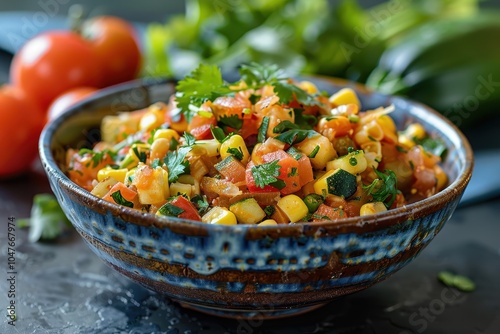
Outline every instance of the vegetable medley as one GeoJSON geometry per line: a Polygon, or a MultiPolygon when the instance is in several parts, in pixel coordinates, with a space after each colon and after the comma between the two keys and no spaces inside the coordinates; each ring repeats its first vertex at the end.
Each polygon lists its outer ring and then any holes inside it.
{"type": "Polygon", "coordinates": [[[91,149],[67,150],[67,173],[71,180],[107,201],[160,216],[169,216],[215,224],[252,224],[269,225],[332,220],[381,212],[429,197],[447,185],[447,176],[439,165],[445,146],[438,140],[430,138],[421,124],[412,123],[399,132],[390,116],[393,106],[364,111],[356,94],[351,88],[343,88],[331,95],[319,91],[312,82],[287,79],[276,66],[243,65],[240,70],[241,79],[234,83],[225,83],[217,66],[202,65],[178,83],[176,94],[168,101],[156,103],[145,109],[104,117],[101,126],[102,140],[91,149]]]}

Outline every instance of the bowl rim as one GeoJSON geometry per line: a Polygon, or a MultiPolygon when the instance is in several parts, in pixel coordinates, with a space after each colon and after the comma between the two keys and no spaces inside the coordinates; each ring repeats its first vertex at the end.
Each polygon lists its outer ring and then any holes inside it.
{"type": "Polygon", "coordinates": [[[461,151],[465,152],[465,164],[455,180],[439,192],[425,199],[383,212],[372,215],[349,217],[339,220],[327,220],[315,223],[310,222],[291,224],[282,224],[275,226],[263,226],[247,224],[239,224],[234,226],[211,224],[174,217],[159,217],[153,214],[142,212],[103,200],[71,181],[67,175],[62,172],[54,158],[51,146],[53,136],[60,125],[74,114],[81,112],[90,103],[113,94],[126,92],[131,89],[144,88],[161,84],[175,84],[176,80],[171,78],[143,78],[102,89],[73,105],[62,115],[46,124],[39,138],[39,147],[40,159],[48,177],[55,177],[57,185],[63,186],[87,205],[94,203],[93,211],[98,207],[102,213],[110,212],[121,217],[127,217],[125,223],[149,227],[166,228],[204,234],[207,229],[227,233],[241,233],[262,231],[292,234],[309,229],[315,231],[322,229],[330,232],[349,230],[353,228],[368,228],[389,227],[405,221],[420,218],[443,207],[449,202],[461,197],[467,185],[471,178],[474,164],[472,148],[468,140],[459,128],[443,115],[430,107],[421,103],[405,97],[384,94],[371,89],[362,84],[340,78],[316,75],[302,77],[322,80],[338,86],[352,87],[364,94],[376,94],[391,101],[399,100],[420,109],[438,119],[452,133],[458,137],[462,146],[461,151]]]}

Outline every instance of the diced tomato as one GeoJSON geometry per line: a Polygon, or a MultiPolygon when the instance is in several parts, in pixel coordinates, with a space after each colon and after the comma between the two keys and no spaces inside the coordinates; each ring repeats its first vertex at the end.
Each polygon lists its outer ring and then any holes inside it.
{"type": "Polygon", "coordinates": [[[284,181],[286,186],[280,190],[282,195],[291,194],[301,189],[301,183],[299,173],[299,165],[298,161],[294,159],[291,155],[282,150],[277,150],[277,151],[266,154],[262,156],[263,163],[269,163],[278,160],[278,164],[280,167],[279,172],[280,172],[277,178],[284,181]]]}
{"type": "Polygon", "coordinates": [[[135,191],[127,187],[124,183],[120,182],[118,182],[111,188],[105,196],[103,196],[103,199],[109,202],[117,204],[122,204],[116,202],[112,195],[118,191],[120,192],[122,198],[129,202],[133,203],[134,205],[137,204],[137,197],[138,193],[135,191]]]}
{"type": "Polygon", "coordinates": [[[249,108],[252,106],[249,100],[244,97],[240,94],[238,94],[234,97],[226,96],[217,97],[213,102],[211,107],[218,120],[224,117],[229,117],[235,115],[239,118],[243,118],[243,110],[249,108]]]}
{"type": "Polygon", "coordinates": [[[82,187],[90,191],[94,188],[92,184],[93,180],[97,179],[97,175],[98,171],[106,166],[114,163],[113,159],[108,153],[104,153],[101,159],[93,158],[95,156],[91,153],[80,154],[75,150],[67,150],[67,165],[69,166],[68,175],[71,180],[82,187]]]}
{"type": "Polygon", "coordinates": [[[300,179],[300,186],[302,187],[306,184],[314,180],[313,171],[312,166],[310,160],[305,154],[301,154],[301,156],[298,160],[298,171],[300,179]]]}
{"type": "Polygon", "coordinates": [[[176,196],[169,200],[168,204],[169,203],[183,210],[185,210],[177,216],[179,218],[188,219],[190,220],[201,221],[201,217],[193,203],[191,203],[188,199],[183,196],[179,195],[180,196],[176,196]]]}
{"type": "Polygon", "coordinates": [[[188,125],[187,131],[196,138],[196,140],[212,139],[213,137],[211,130],[211,126],[215,126],[217,124],[217,120],[213,114],[209,117],[202,115],[197,114],[192,117],[191,121],[188,125]]]}
{"type": "Polygon", "coordinates": [[[320,204],[320,205],[316,211],[313,215],[313,222],[318,222],[327,220],[331,220],[342,219],[347,217],[347,215],[343,209],[339,208],[334,208],[324,204],[320,204]]]}
{"type": "Polygon", "coordinates": [[[251,117],[245,118],[243,119],[243,123],[242,127],[239,131],[239,133],[245,140],[249,137],[253,135],[257,135],[258,134],[259,124],[259,118],[255,115],[251,115],[251,117]]]}
{"type": "Polygon", "coordinates": [[[255,184],[255,181],[252,173],[252,169],[255,165],[251,160],[247,165],[245,174],[247,187],[250,192],[275,192],[280,190],[275,187],[270,185],[265,185],[264,187],[260,187],[255,184]]]}
{"type": "Polygon", "coordinates": [[[245,181],[245,166],[239,161],[231,156],[218,163],[215,167],[224,178],[233,183],[237,183],[240,182],[245,181]]]}

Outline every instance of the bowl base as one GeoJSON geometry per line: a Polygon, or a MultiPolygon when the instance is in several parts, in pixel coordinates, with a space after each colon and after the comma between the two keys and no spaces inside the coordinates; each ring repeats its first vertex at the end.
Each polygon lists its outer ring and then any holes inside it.
{"type": "Polygon", "coordinates": [[[251,309],[253,310],[237,309],[230,309],[207,306],[178,301],[178,304],[183,307],[189,309],[213,316],[235,319],[252,319],[265,320],[278,319],[297,315],[313,311],[327,304],[325,303],[295,308],[285,309],[271,309],[273,308],[259,310],[251,309]]]}

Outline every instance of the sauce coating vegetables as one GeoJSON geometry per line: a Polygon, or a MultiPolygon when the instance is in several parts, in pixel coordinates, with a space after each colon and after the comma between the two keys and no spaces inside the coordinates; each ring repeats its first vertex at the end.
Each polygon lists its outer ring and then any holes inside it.
{"type": "Polygon", "coordinates": [[[399,131],[390,115],[393,105],[365,111],[352,88],[344,88],[330,95],[320,92],[312,82],[296,82],[283,76],[277,68],[253,64],[241,67],[241,80],[232,84],[224,82],[216,66],[203,65],[177,84],[177,94],[164,103],[156,103],[145,109],[103,118],[102,124],[102,140],[91,149],[67,150],[67,174],[76,183],[109,202],[162,216],[171,216],[213,224],[257,224],[268,225],[336,220],[354,216],[375,214],[432,196],[446,186],[448,178],[439,164],[445,147],[438,140],[431,138],[420,124],[414,123],[399,131]]]}

